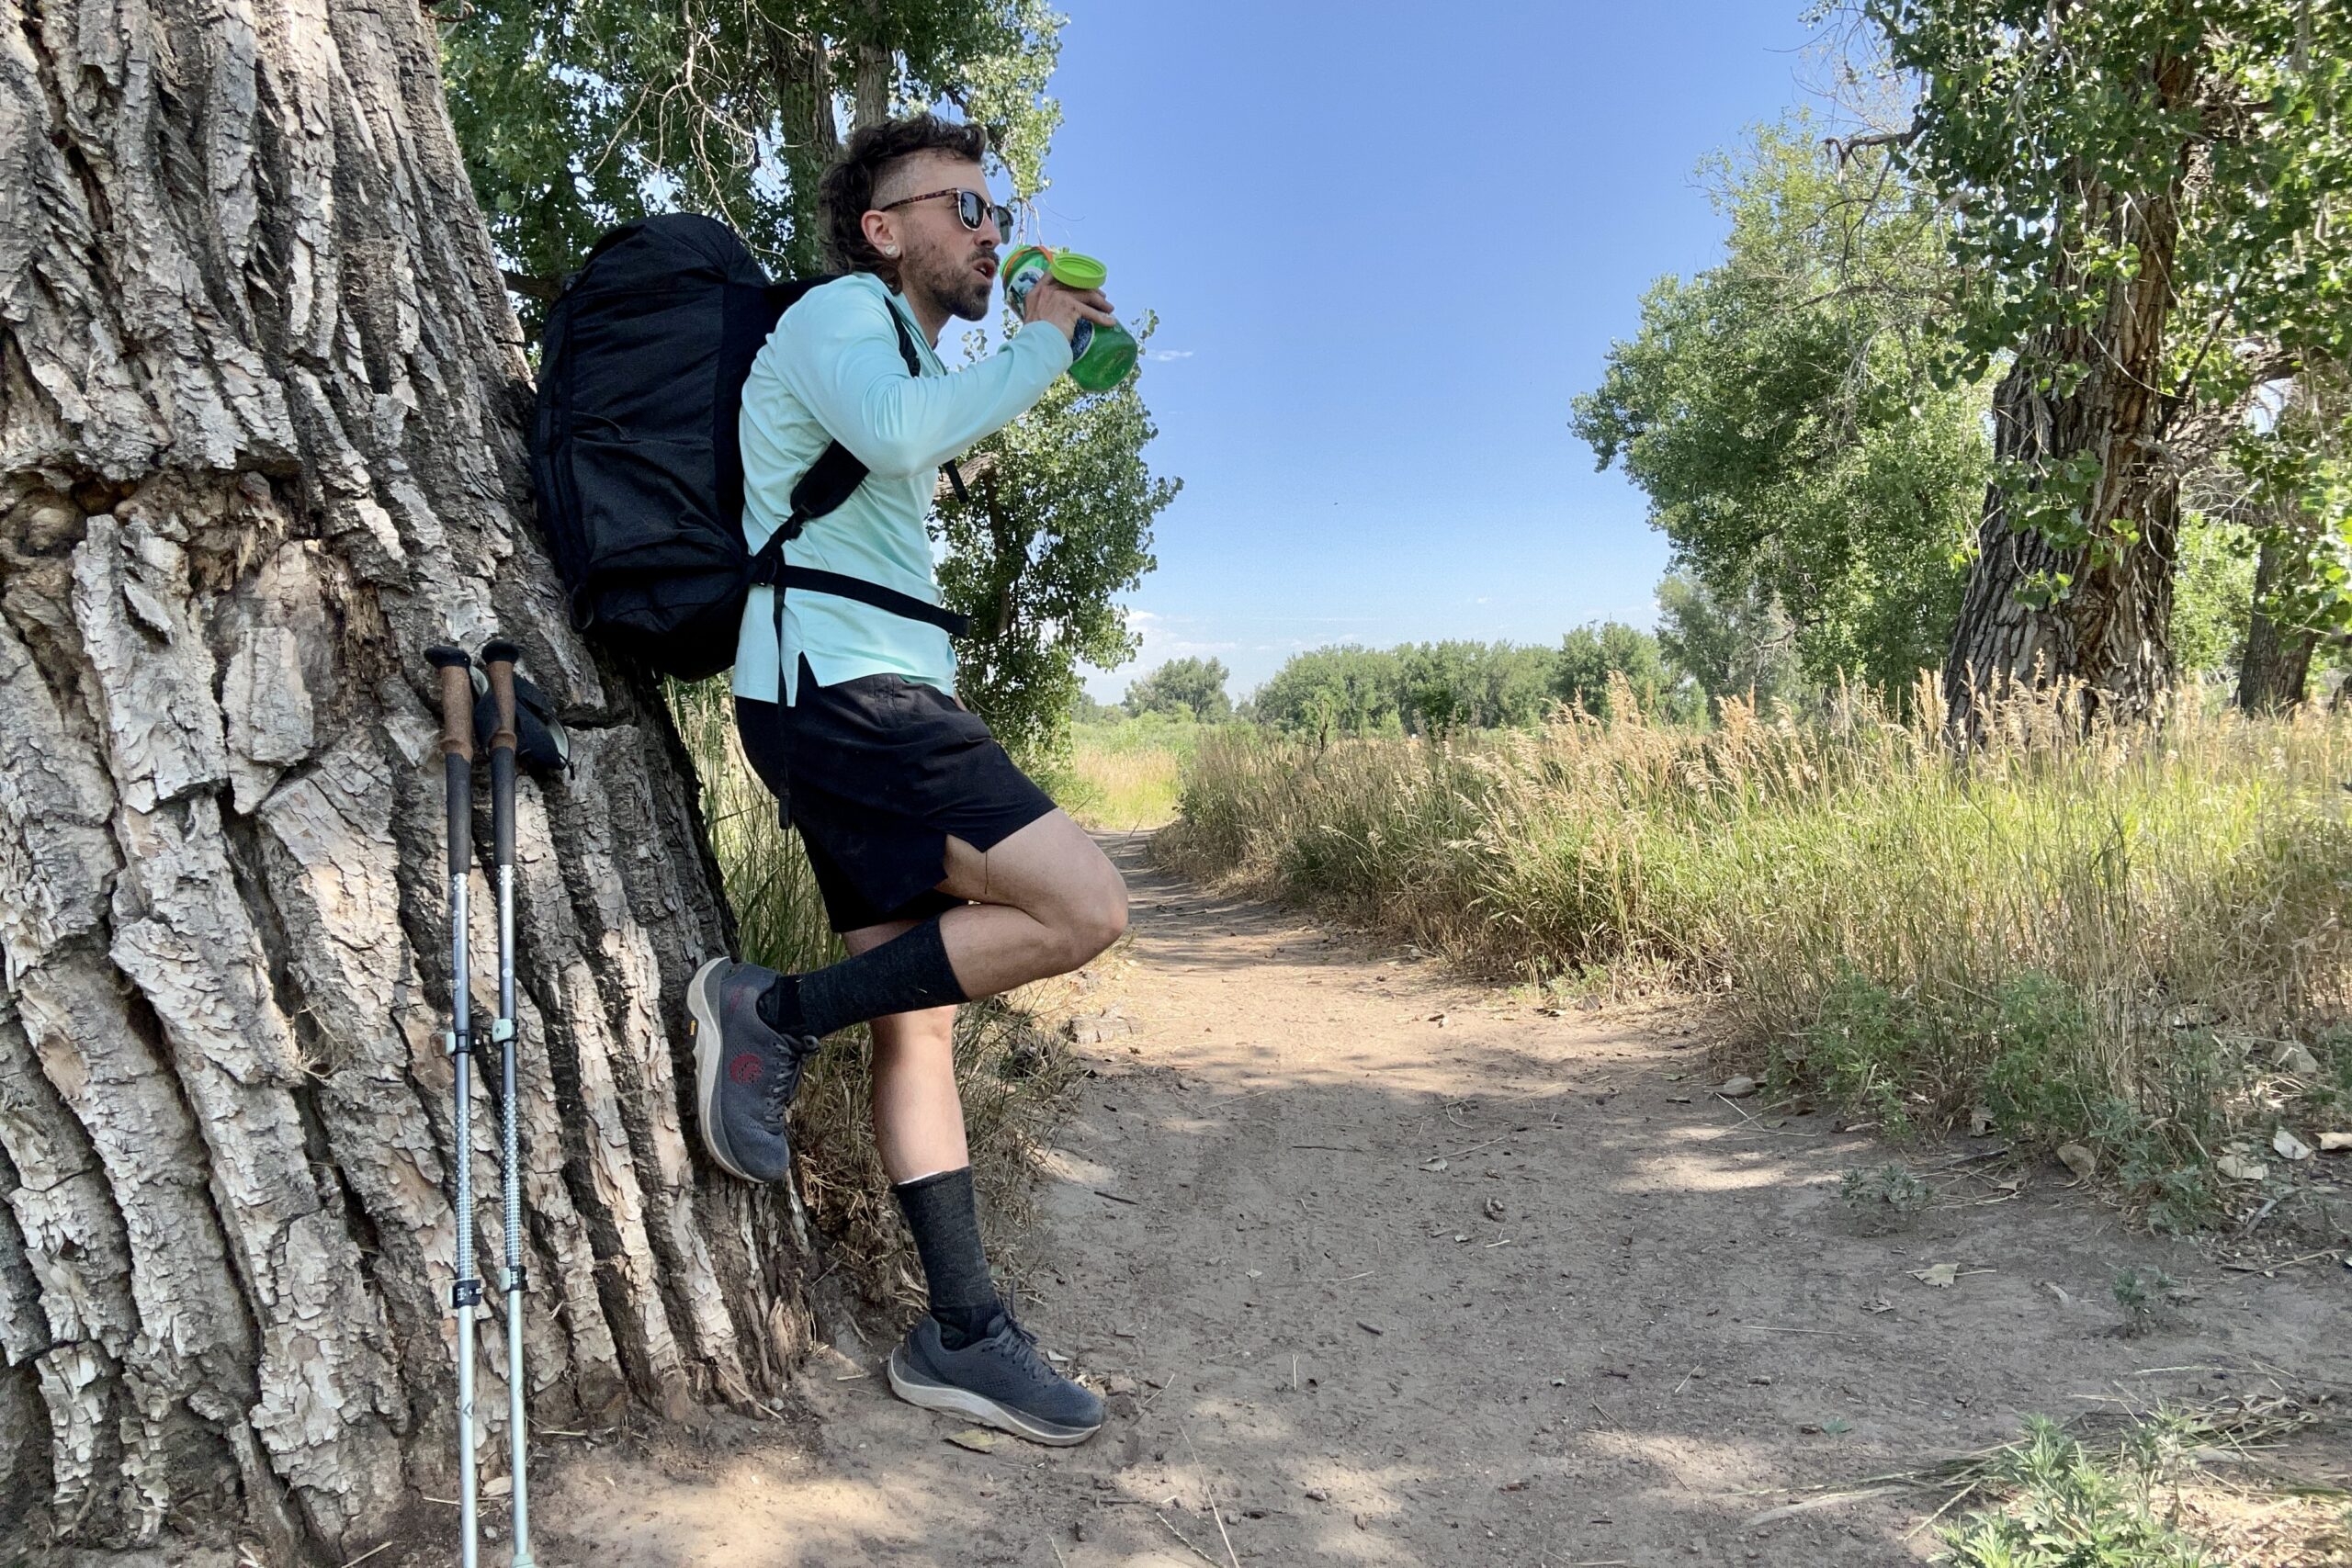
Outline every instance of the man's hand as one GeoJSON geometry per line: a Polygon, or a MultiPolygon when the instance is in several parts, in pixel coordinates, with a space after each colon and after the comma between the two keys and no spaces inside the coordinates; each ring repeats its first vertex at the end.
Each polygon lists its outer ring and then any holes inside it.
{"type": "Polygon", "coordinates": [[[1103,326],[1116,324],[1112,306],[1100,289],[1075,290],[1048,276],[1039,281],[1027,297],[1024,309],[1024,321],[1046,321],[1056,327],[1067,340],[1074,339],[1074,328],[1080,319],[1103,326]]]}

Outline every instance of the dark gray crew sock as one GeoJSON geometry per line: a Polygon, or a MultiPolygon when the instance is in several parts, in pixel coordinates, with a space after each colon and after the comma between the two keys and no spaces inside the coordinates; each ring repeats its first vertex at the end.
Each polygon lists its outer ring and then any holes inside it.
{"type": "Polygon", "coordinates": [[[921,1257],[929,1292],[932,1315],[941,1324],[943,1343],[953,1351],[980,1338],[1001,1310],[982,1247],[970,1167],[924,1176],[894,1188],[921,1257]]]}
{"type": "Polygon", "coordinates": [[[842,1028],[886,1015],[967,1001],[948,959],[938,918],[933,918],[881,945],[807,975],[781,976],[760,999],[761,1019],[778,1032],[822,1037],[842,1028]]]}

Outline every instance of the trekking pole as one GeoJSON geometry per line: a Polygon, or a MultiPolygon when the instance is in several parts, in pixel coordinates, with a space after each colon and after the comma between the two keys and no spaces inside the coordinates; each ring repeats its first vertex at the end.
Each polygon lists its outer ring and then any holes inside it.
{"type": "Polygon", "coordinates": [[[520,1233],[522,1219],[517,1125],[514,893],[516,745],[514,662],[521,650],[503,638],[487,643],[481,650],[495,714],[495,728],[490,739],[499,942],[499,1011],[492,1034],[501,1049],[502,1186],[507,1336],[514,1568],[535,1568],[529,1544],[526,1475],[527,1434],[524,1371],[523,1325],[526,1281],[520,1233]]]}
{"type": "Polygon", "coordinates": [[[435,646],[426,656],[440,671],[447,805],[447,829],[452,953],[452,1028],[446,1042],[454,1069],[455,1273],[450,1301],[456,1316],[458,1390],[458,1424],[461,1520],[461,1568],[476,1568],[478,1552],[477,1483],[473,1431],[474,1310],[481,1301],[481,1281],[474,1274],[470,1171],[470,1033],[468,953],[468,886],[470,864],[473,736],[470,660],[461,649],[435,646]]]}

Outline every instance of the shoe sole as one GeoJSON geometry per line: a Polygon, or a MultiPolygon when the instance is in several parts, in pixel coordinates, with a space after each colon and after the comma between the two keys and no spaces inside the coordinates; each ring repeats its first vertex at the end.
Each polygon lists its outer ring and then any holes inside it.
{"type": "Polygon", "coordinates": [[[695,1046],[697,1084],[697,1118],[705,1148],[722,1169],[741,1179],[756,1181],[732,1160],[722,1145],[713,1112],[717,1078],[723,1053],[721,1030],[708,994],[713,975],[730,960],[714,957],[699,968],[690,983],[687,998],[695,1046]]]}
{"type": "Polygon", "coordinates": [[[1100,1429],[1101,1423],[1082,1427],[1065,1426],[1023,1414],[968,1390],[916,1377],[906,1365],[902,1347],[894,1348],[886,1366],[891,1389],[898,1397],[920,1407],[963,1416],[1046,1446],[1074,1446],[1086,1440],[1100,1429]]]}

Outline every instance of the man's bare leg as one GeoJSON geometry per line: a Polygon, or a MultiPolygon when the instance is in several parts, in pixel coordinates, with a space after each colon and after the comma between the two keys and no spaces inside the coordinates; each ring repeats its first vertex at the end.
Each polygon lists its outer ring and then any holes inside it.
{"type": "MultiPolygon", "coordinates": [[[[940,916],[938,937],[962,993],[975,998],[1076,968],[1106,948],[1125,928],[1126,898],[1124,882],[1092,840],[1065,814],[1057,810],[1024,827],[984,853],[954,835],[947,838],[940,891],[971,901],[940,916]]],[[[934,1291],[933,1315],[972,1330],[971,1307],[956,1312],[957,1300],[977,1301],[987,1280],[970,1187],[968,1149],[954,1066],[954,1007],[935,1007],[873,1018],[872,1111],[877,1148],[913,1230],[934,1291]]],[[[902,919],[844,932],[843,943],[854,958],[903,937],[922,922],[902,919]]]]}
{"type": "MultiPolygon", "coordinates": [[[[1065,1444],[1083,1440],[1102,1424],[1101,1399],[1044,1360],[997,1295],[982,1240],[954,1062],[954,1007],[935,1007],[872,1018],[872,1111],[876,1145],[922,1261],[931,1313],[891,1354],[886,1369],[893,1393],[920,1405],[988,1422],[1044,1442],[1065,1444]]],[[[947,912],[965,925],[975,911],[989,916],[977,929],[1002,944],[988,974],[1006,973],[1003,948],[1036,956],[1068,952],[1069,936],[1015,907],[968,907],[947,912]]],[[[895,921],[842,933],[852,956],[873,951],[912,931],[922,922],[895,921]]]]}
{"type": "MultiPolygon", "coordinates": [[[[968,1165],[968,1150],[953,1063],[954,1007],[941,1007],[884,1016],[869,1021],[873,1040],[871,1111],[876,1143],[887,1173],[894,1185],[968,1165]]],[[[842,941],[851,954],[865,952],[910,930],[915,921],[895,921],[844,932],[842,941]]]]}
{"type": "MultiPolygon", "coordinates": [[[[965,840],[945,836],[937,888],[967,900],[933,919],[879,923],[861,930],[848,958],[806,975],[785,975],[720,957],[705,964],[689,986],[688,1008],[695,1031],[697,1102],[707,1144],[722,1168],[749,1179],[774,1182],[788,1176],[789,1152],[783,1114],[819,1038],[858,1022],[930,1011],[952,1017],[952,1005],[1076,968],[1110,945],[1125,929],[1125,884],[1096,845],[1066,814],[1054,809],[982,852],[965,840]]],[[[883,1126],[918,1129],[907,1156],[918,1161],[944,1145],[944,1128],[957,1122],[952,1087],[941,1093],[941,1024],[886,1026],[876,1033],[878,1050],[910,1065],[877,1064],[883,1126]]]]}
{"type": "Polygon", "coordinates": [[[941,890],[967,899],[935,919],[888,921],[843,933],[846,959],[807,976],[786,976],[723,959],[707,964],[689,989],[689,1007],[697,1023],[697,1096],[707,1143],[723,1166],[752,1179],[784,1180],[790,1171],[783,1111],[819,1036],[863,1019],[873,1032],[872,1109],[876,1144],[922,1262],[932,1311],[888,1359],[890,1387],[910,1402],[1059,1445],[1085,1440],[1103,1421],[1102,1399],[1052,1367],[997,1294],[982,1243],[953,1056],[955,1003],[1078,967],[1116,940],[1126,925],[1125,890],[1114,868],[1068,816],[1056,810],[983,852],[951,836],[943,853],[941,890]]]}
{"type": "Polygon", "coordinates": [[[946,840],[944,877],[937,889],[970,902],[941,916],[942,936],[957,980],[968,998],[994,995],[1031,981],[1076,970],[1112,944],[1126,928],[1127,898],[1124,880],[1084,829],[1057,809],[1023,828],[984,852],[952,834],[946,840]]]}

